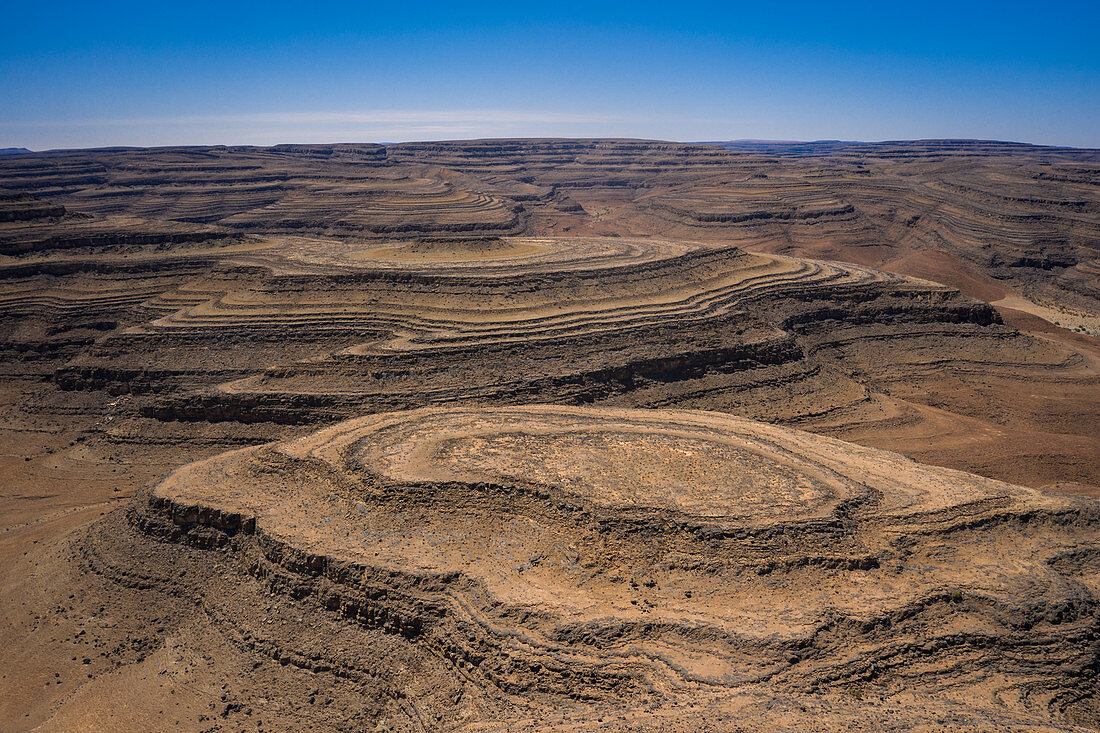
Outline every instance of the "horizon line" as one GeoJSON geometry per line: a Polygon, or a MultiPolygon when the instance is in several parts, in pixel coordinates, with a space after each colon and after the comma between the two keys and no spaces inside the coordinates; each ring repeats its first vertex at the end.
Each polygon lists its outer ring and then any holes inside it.
{"type": "Polygon", "coordinates": [[[187,148],[244,148],[271,149],[290,146],[315,148],[366,145],[385,147],[402,145],[513,141],[621,141],[716,146],[735,144],[781,145],[813,145],[828,144],[851,145],[870,145],[939,143],[993,144],[1080,151],[1100,151],[1100,147],[1074,146],[977,137],[942,137],[900,138],[873,140],[845,139],[834,138],[804,139],[732,138],[726,139],[690,140],[621,136],[498,136],[388,141],[349,140],[326,142],[285,142],[270,144],[246,143],[189,143],[154,145],[118,145],[33,149],[18,145],[0,146],[1,155],[29,155],[72,152],[161,150],[187,148]]]}

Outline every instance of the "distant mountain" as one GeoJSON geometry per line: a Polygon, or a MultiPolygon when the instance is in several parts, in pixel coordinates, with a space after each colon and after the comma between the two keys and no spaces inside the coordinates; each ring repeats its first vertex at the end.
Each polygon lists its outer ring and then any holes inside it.
{"type": "Polygon", "coordinates": [[[11,147],[7,148],[0,148],[0,155],[6,155],[21,154],[29,153],[34,152],[26,148],[22,147],[11,147]]]}
{"type": "MultiPolygon", "coordinates": [[[[1031,151],[1072,151],[1078,149],[1071,148],[1044,146],[1025,143],[989,140],[941,139],[882,141],[875,142],[832,140],[803,141],[759,140],[744,139],[727,141],[710,141],[702,144],[713,145],[737,152],[749,152],[798,157],[810,157],[826,155],[884,155],[891,156],[905,151],[906,155],[919,154],[930,155],[959,154],[992,156],[1031,151]]],[[[1082,148],[1086,152],[1093,152],[1082,148]]]]}

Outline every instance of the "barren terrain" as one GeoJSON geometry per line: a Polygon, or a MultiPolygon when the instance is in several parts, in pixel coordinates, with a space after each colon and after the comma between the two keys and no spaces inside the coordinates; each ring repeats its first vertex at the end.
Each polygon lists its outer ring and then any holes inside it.
{"type": "Polygon", "coordinates": [[[87,150],[13,155],[0,159],[0,431],[0,627],[9,654],[0,678],[0,730],[245,730],[824,729],[1090,730],[1100,726],[1096,681],[1100,655],[1100,152],[966,141],[702,145],[626,140],[498,140],[416,144],[87,150]]]}

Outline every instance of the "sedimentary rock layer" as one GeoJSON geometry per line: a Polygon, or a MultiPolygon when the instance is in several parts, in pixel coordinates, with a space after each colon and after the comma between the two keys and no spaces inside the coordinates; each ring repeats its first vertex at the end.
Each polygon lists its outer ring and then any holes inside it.
{"type": "Polygon", "coordinates": [[[857,262],[948,282],[978,296],[1008,288],[1030,297],[1100,313],[1095,293],[1075,287],[1075,268],[1100,256],[1098,152],[978,141],[924,141],[866,144],[833,143],[692,145],[654,141],[608,140],[492,140],[376,146],[365,145],[177,148],[43,153],[0,160],[0,184],[52,197],[78,211],[219,224],[249,232],[373,238],[395,235],[598,233],[717,241],[754,249],[857,262]]]}
{"type": "Polygon", "coordinates": [[[0,729],[290,729],[344,730],[525,729],[1068,730],[1097,728],[1096,503],[1100,476],[1100,313],[1096,152],[974,142],[683,145],[650,141],[500,140],[413,144],[65,151],[0,159],[0,211],[0,603],[6,667],[0,687],[0,729]],[[988,478],[919,465],[873,446],[988,478]]]}
{"type": "Polygon", "coordinates": [[[238,451],[179,469],[154,489],[137,523],[155,536],[228,552],[277,593],[311,601],[366,626],[380,626],[443,660],[503,728],[565,706],[574,723],[582,719],[577,700],[605,713],[658,703],[665,723],[708,729],[698,712],[746,706],[761,692],[775,696],[826,695],[872,681],[894,705],[920,679],[909,721],[958,712],[960,724],[1042,725],[1062,722],[1094,694],[1099,583],[1093,567],[1100,552],[1100,512],[1094,500],[1059,497],[963,473],[921,466],[900,456],[715,413],[541,406],[417,410],[353,420],[293,441],[238,451]]]}
{"type": "Polygon", "coordinates": [[[371,240],[237,236],[215,227],[83,216],[70,223],[69,215],[8,223],[0,236],[44,242],[93,226],[101,235],[72,247],[38,246],[0,261],[0,314],[10,322],[5,373],[46,378],[66,391],[125,393],[127,418],[108,427],[114,441],[184,439],[190,429],[174,421],[233,423],[250,435],[274,438],[286,433],[278,426],[311,424],[369,412],[460,401],[515,403],[529,400],[719,409],[899,448],[925,459],[1024,482],[1097,481],[1096,449],[1097,374],[1093,361],[1064,347],[1027,337],[1004,325],[996,311],[947,287],[854,265],[749,253],[734,247],[653,238],[440,236],[371,240]],[[1007,405],[997,395],[1024,389],[1030,394],[1007,405]],[[1072,408],[1052,411],[1050,393],[1072,408]],[[958,450],[978,437],[989,448],[958,450]],[[974,427],[974,418],[997,425],[974,427]]]}

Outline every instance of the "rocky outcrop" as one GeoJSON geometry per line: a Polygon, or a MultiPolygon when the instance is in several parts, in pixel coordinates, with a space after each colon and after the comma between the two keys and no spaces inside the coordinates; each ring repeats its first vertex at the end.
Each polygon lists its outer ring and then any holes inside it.
{"type": "MultiPolygon", "coordinates": [[[[713,413],[536,406],[488,409],[433,409],[356,419],[295,441],[231,453],[175,471],[135,511],[136,526],[149,536],[229,555],[236,571],[260,580],[269,591],[358,625],[383,630],[441,661],[478,696],[515,705],[495,721],[520,720],[571,701],[605,713],[658,703],[667,724],[707,730],[699,709],[719,710],[755,694],[841,696],[870,684],[889,698],[907,695],[917,678],[921,689],[905,716],[932,716],[964,698],[970,707],[959,724],[998,719],[1017,726],[1055,724],[1094,696],[1100,585],[1074,556],[1099,552],[1100,511],[1095,501],[1052,496],[962,473],[928,468],[891,454],[713,413]]],[[[334,661],[290,655],[290,662],[312,669],[331,669],[334,661]]],[[[281,650],[294,643],[286,636],[272,643],[281,650]]]]}

